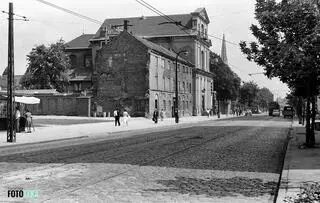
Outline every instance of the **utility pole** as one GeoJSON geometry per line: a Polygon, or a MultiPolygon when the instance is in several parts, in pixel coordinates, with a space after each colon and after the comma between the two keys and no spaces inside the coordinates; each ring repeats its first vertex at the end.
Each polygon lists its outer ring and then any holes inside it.
{"type": "Polygon", "coordinates": [[[14,127],[14,97],[14,48],[13,27],[13,3],[9,2],[9,16],[8,21],[9,19],[8,40],[8,76],[7,80],[8,84],[7,85],[7,142],[15,142],[16,140],[16,133],[14,127]]]}
{"type": "Polygon", "coordinates": [[[120,25],[112,25],[111,28],[114,28],[123,27],[125,31],[128,31],[128,27],[130,26],[134,26],[127,23],[129,23],[129,20],[124,20],[124,24],[120,25]]]}

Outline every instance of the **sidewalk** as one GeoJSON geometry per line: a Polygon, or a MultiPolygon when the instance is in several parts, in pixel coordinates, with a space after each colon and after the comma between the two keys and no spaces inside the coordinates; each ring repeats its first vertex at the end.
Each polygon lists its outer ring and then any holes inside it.
{"type": "MultiPolygon", "coordinates": [[[[6,140],[6,131],[0,131],[0,147],[9,146],[16,146],[20,144],[35,143],[75,138],[79,138],[95,136],[103,136],[105,137],[117,132],[122,132],[135,130],[150,129],[158,128],[159,130],[168,127],[181,126],[198,122],[212,120],[218,120],[217,116],[193,116],[189,117],[181,117],[177,125],[174,118],[166,118],[162,121],[159,120],[158,124],[156,124],[150,119],[140,117],[136,118],[130,118],[128,126],[120,125],[122,126],[114,126],[114,122],[109,122],[89,123],[85,124],[63,125],[54,125],[43,127],[38,127],[31,133],[24,133],[24,132],[16,134],[16,143],[8,143],[6,140]]],[[[39,116],[39,118],[58,119],[88,119],[99,120],[103,119],[106,121],[115,119],[111,118],[93,118],[85,117],[45,116],[39,116]]],[[[221,115],[220,119],[227,118],[227,115],[221,115]]]]}
{"type": "Polygon", "coordinates": [[[286,197],[291,197],[296,198],[297,196],[302,190],[301,190],[304,184],[311,184],[316,182],[320,183],[320,132],[315,130],[316,147],[311,149],[299,149],[299,146],[305,142],[305,127],[298,124],[298,121],[295,121],[292,127],[291,138],[289,142],[285,158],[280,184],[277,200],[276,203],[281,203],[285,202],[286,197]]]}

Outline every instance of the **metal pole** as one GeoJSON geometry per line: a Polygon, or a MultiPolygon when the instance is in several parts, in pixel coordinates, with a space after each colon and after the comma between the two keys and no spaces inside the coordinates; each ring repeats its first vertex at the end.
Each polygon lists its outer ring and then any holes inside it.
{"type": "Polygon", "coordinates": [[[8,76],[7,80],[8,84],[7,89],[7,94],[8,98],[7,103],[7,118],[8,122],[7,129],[7,142],[15,142],[16,140],[16,133],[14,127],[14,84],[14,50],[13,29],[13,3],[9,3],[9,17],[8,42],[8,76]]]}
{"type": "Polygon", "coordinates": [[[178,62],[177,64],[178,57],[181,52],[180,52],[178,53],[177,54],[176,59],[175,63],[176,61],[176,68],[175,75],[176,79],[175,84],[176,82],[175,89],[175,122],[178,123],[179,123],[178,107],[178,62]]]}

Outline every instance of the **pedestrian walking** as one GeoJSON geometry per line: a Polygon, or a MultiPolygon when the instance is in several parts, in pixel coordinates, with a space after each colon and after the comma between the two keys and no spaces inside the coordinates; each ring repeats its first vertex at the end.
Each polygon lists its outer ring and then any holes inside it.
{"type": "Polygon", "coordinates": [[[115,126],[117,126],[117,123],[120,127],[120,112],[118,108],[116,109],[115,109],[113,113],[115,120],[115,126]]]}
{"type": "Polygon", "coordinates": [[[26,131],[27,133],[31,133],[32,118],[32,116],[31,112],[27,109],[26,110],[25,116],[26,118],[26,131]]]}
{"type": "Polygon", "coordinates": [[[130,117],[130,116],[126,110],[124,110],[123,115],[123,121],[124,125],[128,126],[128,121],[130,117]]]}
{"type": "Polygon", "coordinates": [[[164,118],[164,112],[162,108],[160,112],[160,118],[162,122],[164,118]]]}
{"type": "Polygon", "coordinates": [[[20,123],[21,113],[18,106],[16,108],[15,114],[16,132],[19,133],[20,133],[20,123]]]}
{"type": "Polygon", "coordinates": [[[210,115],[210,109],[208,107],[206,110],[208,117],[209,119],[210,115]]]}
{"type": "Polygon", "coordinates": [[[157,109],[154,110],[152,121],[153,120],[156,125],[158,122],[159,113],[157,109]]]}

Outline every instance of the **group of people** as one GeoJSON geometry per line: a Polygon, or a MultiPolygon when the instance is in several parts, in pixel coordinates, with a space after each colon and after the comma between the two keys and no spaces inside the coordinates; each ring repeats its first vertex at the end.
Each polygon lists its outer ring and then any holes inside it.
{"type": "Polygon", "coordinates": [[[159,116],[162,122],[164,117],[164,112],[162,108],[160,112],[159,112],[157,108],[156,108],[153,113],[152,119],[156,125],[158,122],[158,120],[159,116]]]}
{"type": "MultiPolygon", "coordinates": [[[[118,126],[122,125],[120,123],[120,111],[118,108],[114,110],[113,115],[115,119],[115,126],[117,126],[118,124],[118,126]]],[[[128,126],[128,122],[130,117],[129,112],[128,114],[127,110],[124,110],[123,115],[123,124],[127,126],[128,126]]]]}
{"type": "MultiPolygon", "coordinates": [[[[26,121],[25,130],[25,132],[30,133],[31,133],[31,128],[33,124],[32,121],[32,116],[31,112],[27,109],[26,108],[24,116],[26,121]]],[[[21,114],[19,107],[16,107],[15,116],[16,129],[16,133],[20,133],[21,132],[20,130],[21,114]]]]}
{"type": "MultiPolygon", "coordinates": [[[[158,122],[159,116],[162,122],[164,117],[164,112],[162,108],[160,112],[156,109],[155,109],[153,113],[152,119],[156,125],[158,122]]],[[[114,110],[113,115],[115,119],[115,126],[120,126],[121,124],[120,120],[121,114],[119,108],[118,108],[114,110]]],[[[122,114],[123,118],[122,119],[123,126],[124,125],[128,126],[128,122],[130,117],[129,112],[128,114],[127,110],[124,110],[122,114]]]]}

